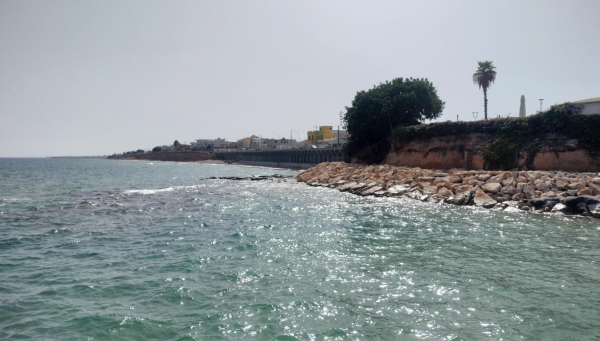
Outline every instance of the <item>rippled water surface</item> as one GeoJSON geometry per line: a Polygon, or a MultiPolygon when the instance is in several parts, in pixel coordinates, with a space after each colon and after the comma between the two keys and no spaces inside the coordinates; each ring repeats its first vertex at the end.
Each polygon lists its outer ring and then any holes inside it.
{"type": "Polygon", "coordinates": [[[200,180],[212,176],[298,174],[294,171],[236,166],[85,159],[0,159],[0,339],[73,340],[394,340],[398,339],[467,340],[480,339],[599,340],[600,332],[600,220],[502,212],[428,204],[404,199],[364,198],[323,188],[313,188],[297,182],[200,180]]]}

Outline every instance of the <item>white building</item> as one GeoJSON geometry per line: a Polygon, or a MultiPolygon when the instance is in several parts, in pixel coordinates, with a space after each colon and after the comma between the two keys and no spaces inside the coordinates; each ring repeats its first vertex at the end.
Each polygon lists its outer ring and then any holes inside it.
{"type": "Polygon", "coordinates": [[[193,146],[198,148],[205,149],[213,145],[213,140],[211,139],[198,139],[193,142],[192,143],[193,146]]]}
{"type": "Polygon", "coordinates": [[[582,114],[600,114],[600,97],[595,97],[597,98],[592,98],[571,102],[583,106],[582,114]]]}
{"type": "Polygon", "coordinates": [[[220,138],[218,138],[213,140],[212,147],[215,149],[219,149],[226,148],[229,143],[229,141],[225,141],[227,140],[220,138]]]}

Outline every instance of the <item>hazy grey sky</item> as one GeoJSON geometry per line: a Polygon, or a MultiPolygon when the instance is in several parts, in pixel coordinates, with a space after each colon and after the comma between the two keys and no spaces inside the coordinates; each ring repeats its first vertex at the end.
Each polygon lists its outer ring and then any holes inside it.
{"type": "Polygon", "coordinates": [[[544,108],[551,104],[600,96],[600,1],[170,1],[41,1],[1,0],[0,5],[0,157],[105,154],[201,138],[223,137],[233,140],[254,134],[265,137],[290,136],[290,128],[299,131],[303,140],[314,125],[339,125],[339,112],[349,105],[356,92],[396,77],[423,77],[433,82],[446,105],[442,120],[472,120],[472,111],[483,113],[483,94],[470,80],[479,60],[493,60],[498,72],[496,83],[489,90],[489,115],[518,114],[520,95],[526,95],[528,115],[539,109],[539,98],[544,98],[544,108]]]}

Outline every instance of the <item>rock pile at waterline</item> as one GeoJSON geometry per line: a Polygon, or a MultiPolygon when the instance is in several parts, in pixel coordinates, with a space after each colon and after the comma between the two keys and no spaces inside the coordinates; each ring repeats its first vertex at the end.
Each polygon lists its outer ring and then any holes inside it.
{"type": "Polygon", "coordinates": [[[575,214],[600,218],[600,174],[557,171],[467,171],[462,169],[440,170],[400,167],[385,165],[364,165],[337,163],[322,163],[305,171],[297,176],[298,180],[312,186],[323,186],[353,193],[364,196],[368,195],[394,197],[404,196],[423,201],[438,203],[442,202],[455,205],[473,205],[501,210],[509,208],[530,211],[551,212],[561,214],[575,214]]]}

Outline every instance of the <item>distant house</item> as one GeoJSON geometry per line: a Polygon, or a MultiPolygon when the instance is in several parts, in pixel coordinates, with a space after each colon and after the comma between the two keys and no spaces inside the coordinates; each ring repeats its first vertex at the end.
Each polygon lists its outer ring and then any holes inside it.
{"type": "Polygon", "coordinates": [[[243,148],[256,147],[261,144],[260,143],[261,138],[257,136],[253,135],[252,136],[241,139],[237,141],[237,147],[239,148],[243,148]]]}
{"type": "Polygon", "coordinates": [[[229,143],[229,142],[224,139],[220,138],[216,138],[218,139],[214,139],[212,145],[213,149],[219,149],[226,148],[229,143]]]}
{"type": "Polygon", "coordinates": [[[337,130],[330,126],[320,126],[318,131],[307,131],[307,138],[306,143],[309,145],[319,145],[336,144],[338,143],[343,144],[347,142],[348,136],[347,131],[343,130],[337,130]]]}
{"type": "Polygon", "coordinates": [[[291,147],[296,145],[297,141],[294,139],[279,138],[281,139],[262,139],[260,142],[260,149],[281,149],[284,147],[291,147]]]}
{"type": "Polygon", "coordinates": [[[600,97],[594,97],[596,98],[592,98],[571,102],[573,103],[581,105],[583,108],[582,113],[585,114],[600,114],[600,97]]]}
{"type": "Polygon", "coordinates": [[[213,140],[211,139],[197,139],[196,141],[195,139],[194,147],[202,149],[207,149],[208,147],[212,147],[213,143],[213,140]]]}

